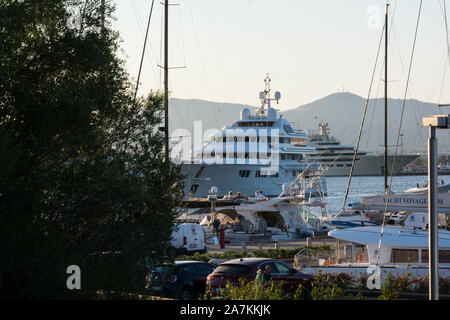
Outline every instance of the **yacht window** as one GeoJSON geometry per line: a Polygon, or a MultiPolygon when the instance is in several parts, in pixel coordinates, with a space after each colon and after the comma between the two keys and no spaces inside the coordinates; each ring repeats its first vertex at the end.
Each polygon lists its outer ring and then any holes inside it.
{"type": "Polygon", "coordinates": [[[245,142],[249,142],[249,137],[245,137],[245,142]]]}
{"type": "MultiPolygon", "coordinates": [[[[439,263],[450,263],[450,250],[439,250],[439,263]]],[[[426,250],[422,250],[421,255],[422,253],[422,263],[428,263],[428,250],[424,249],[426,250]]]]}
{"type": "Polygon", "coordinates": [[[391,261],[394,263],[418,263],[419,261],[419,251],[416,249],[392,249],[391,257],[391,261]]]}
{"type": "Polygon", "coordinates": [[[439,250],[439,262],[442,263],[450,263],[450,250],[439,250]]]}

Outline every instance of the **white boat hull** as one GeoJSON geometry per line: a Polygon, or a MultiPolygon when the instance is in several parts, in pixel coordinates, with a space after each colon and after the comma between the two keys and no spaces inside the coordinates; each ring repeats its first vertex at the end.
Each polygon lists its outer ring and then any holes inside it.
{"type": "MultiPolygon", "coordinates": [[[[358,156],[359,160],[356,161],[354,170],[353,171],[353,176],[382,176],[384,173],[383,169],[384,167],[384,156],[367,155],[363,156],[358,156]]],[[[338,176],[349,176],[351,167],[351,161],[344,164],[334,163],[332,167],[330,166],[327,171],[323,174],[325,177],[338,176]]],[[[418,155],[397,155],[395,162],[396,162],[395,166],[394,175],[398,174],[402,169],[406,165],[418,157],[418,155]]],[[[388,156],[388,174],[391,175],[393,161],[394,156],[388,156]]]]}
{"type": "MultiPolygon", "coordinates": [[[[254,173],[264,167],[260,165],[241,164],[243,165],[229,164],[213,164],[209,165],[201,164],[183,164],[181,173],[186,176],[184,183],[184,192],[186,196],[199,197],[206,197],[212,186],[216,186],[218,190],[217,196],[221,197],[232,191],[235,195],[238,191],[243,195],[254,196],[256,191],[262,190],[263,194],[268,197],[278,197],[282,192],[282,188],[283,184],[290,184],[296,177],[286,174],[282,168],[278,172],[278,177],[256,177],[254,173]],[[247,170],[251,173],[246,177],[240,177],[240,171],[247,170]],[[201,170],[200,174],[197,173],[201,170]]],[[[320,196],[319,189],[321,188],[312,186],[305,194],[306,197],[313,196],[320,196]]],[[[326,181],[322,179],[322,188],[325,196],[326,194],[326,181]]]]}

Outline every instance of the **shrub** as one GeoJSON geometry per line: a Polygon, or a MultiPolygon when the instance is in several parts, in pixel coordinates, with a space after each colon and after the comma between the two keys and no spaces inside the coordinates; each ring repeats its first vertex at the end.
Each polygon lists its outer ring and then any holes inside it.
{"type": "Polygon", "coordinates": [[[340,296],[344,295],[343,289],[348,286],[355,280],[350,276],[344,273],[334,274],[330,273],[326,273],[322,274],[321,270],[319,270],[319,274],[315,276],[313,282],[312,280],[311,296],[313,300],[332,300],[340,296]]]}
{"type": "Polygon", "coordinates": [[[286,298],[283,294],[283,281],[276,284],[272,281],[268,282],[267,284],[263,284],[258,281],[246,281],[243,279],[239,279],[239,285],[235,286],[229,282],[227,283],[223,292],[219,296],[219,300],[281,300],[286,298]]]}

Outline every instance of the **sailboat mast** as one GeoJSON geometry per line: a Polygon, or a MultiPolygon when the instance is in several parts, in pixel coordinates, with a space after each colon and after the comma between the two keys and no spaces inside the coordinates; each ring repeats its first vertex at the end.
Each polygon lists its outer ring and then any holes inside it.
{"type": "Polygon", "coordinates": [[[105,0],[101,0],[100,7],[100,21],[101,27],[103,30],[104,26],[105,12],[105,0]]]}
{"type": "Polygon", "coordinates": [[[385,191],[389,190],[388,189],[388,181],[387,177],[388,173],[388,141],[387,134],[388,136],[387,127],[387,111],[388,113],[387,107],[388,101],[387,103],[388,95],[387,89],[388,77],[387,73],[388,63],[388,10],[389,4],[386,4],[385,26],[385,96],[384,101],[385,99],[384,122],[384,181],[385,191]]]}
{"type": "Polygon", "coordinates": [[[169,159],[169,131],[168,106],[169,102],[168,93],[168,11],[169,5],[168,0],[165,0],[165,10],[164,19],[165,17],[164,26],[165,29],[164,34],[164,61],[165,59],[164,68],[164,91],[165,117],[164,115],[165,121],[165,158],[167,162],[169,159]]]}

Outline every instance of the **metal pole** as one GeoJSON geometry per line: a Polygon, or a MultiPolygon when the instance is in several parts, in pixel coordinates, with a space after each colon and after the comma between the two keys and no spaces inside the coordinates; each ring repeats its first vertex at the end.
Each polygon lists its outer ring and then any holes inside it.
{"type": "Polygon", "coordinates": [[[104,27],[105,11],[105,0],[101,0],[100,7],[100,21],[102,32],[104,27]]]}
{"type": "Polygon", "coordinates": [[[437,182],[437,150],[436,127],[430,126],[430,136],[428,142],[428,202],[429,204],[428,209],[429,231],[429,300],[439,300],[439,286],[438,255],[438,235],[437,212],[437,200],[436,196],[437,182]]]}
{"type": "Polygon", "coordinates": [[[385,23],[386,27],[385,30],[385,96],[384,101],[385,99],[384,122],[384,177],[385,193],[388,189],[387,174],[388,176],[388,143],[387,134],[388,136],[387,127],[387,104],[388,106],[387,98],[388,94],[387,89],[387,85],[388,77],[387,73],[388,67],[388,10],[389,4],[386,4],[386,8],[385,23]]]}
{"type": "Polygon", "coordinates": [[[168,0],[165,0],[165,40],[164,45],[165,43],[164,58],[165,62],[164,69],[164,88],[165,110],[165,157],[166,161],[169,161],[169,131],[168,110],[168,106],[169,102],[168,97],[168,44],[168,11],[169,5],[168,0]]]}
{"type": "Polygon", "coordinates": [[[140,63],[138,75],[136,83],[136,86],[134,96],[134,100],[136,99],[139,86],[140,77],[143,63],[145,52],[148,35],[151,18],[153,9],[154,1],[155,0],[153,0],[151,6],[150,12],[149,14],[146,32],[145,36],[143,49],[140,63]]]}

